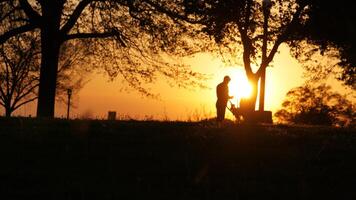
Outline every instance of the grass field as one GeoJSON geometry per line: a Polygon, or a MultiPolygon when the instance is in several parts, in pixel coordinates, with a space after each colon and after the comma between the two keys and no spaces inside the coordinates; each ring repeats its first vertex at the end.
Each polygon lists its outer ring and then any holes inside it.
{"type": "Polygon", "coordinates": [[[18,118],[12,119],[1,118],[0,126],[0,199],[72,199],[165,199],[169,200],[220,199],[356,199],[356,129],[302,126],[260,125],[256,126],[228,124],[220,129],[208,122],[191,123],[183,122],[125,121],[90,121],[42,120],[18,118]]]}

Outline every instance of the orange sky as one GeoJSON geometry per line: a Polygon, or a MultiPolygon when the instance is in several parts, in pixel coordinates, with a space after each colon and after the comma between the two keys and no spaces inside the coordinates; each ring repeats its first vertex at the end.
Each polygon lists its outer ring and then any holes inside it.
{"type": "MultiPolygon", "coordinates": [[[[139,97],[135,92],[128,94],[124,92],[120,92],[120,88],[121,81],[108,82],[105,78],[100,77],[96,77],[80,92],[79,105],[75,112],[81,115],[80,113],[92,113],[93,117],[104,118],[109,110],[115,111],[121,116],[128,115],[134,118],[144,119],[152,116],[156,119],[163,119],[167,118],[173,120],[185,120],[189,119],[196,120],[200,118],[213,117],[215,114],[215,103],[216,99],[215,86],[220,83],[225,75],[230,75],[233,80],[230,82],[230,94],[237,96],[236,92],[232,90],[232,85],[235,81],[239,82],[241,80],[236,80],[234,74],[239,74],[244,75],[243,67],[236,66],[226,67],[219,59],[215,59],[207,54],[203,54],[187,59],[186,62],[191,65],[194,70],[212,75],[212,79],[207,82],[208,89],[200,90],[202,89],[189,90],[169,87],[166,83],[158,82],[152,91],[160,94],[161,100],[156,100],[139,97]],[[94,101],[89,99],[95,99],[94,101]]],[[[273,68],[268,68],[267,73],[266,94],[266,109],[274,111],[279,107],[287,91],[293,87],[300,85],[303,81],[302,78],[302,70],[296,61],[290,57],[288,51],[282,51],[281,54],[276,56],[273,68]]],[[[228,117],[233,118],[229,112],[228,117]]]]}
{"type": "MultiPolygon", "coordinates": [[[[215,59],[207,54],[202,54],[185,60],[194,70],[212,75],[212,79],[205,84],[210,88],[202,90],[201,89],[189,90],[177,88],[173,88],[162,82],[157,82],[153,87],[153,93],[160,93],[160,100],[145,98],[134,92],[129,93],[122,91],[121,80],[108,81],[108,79],[100,75],[94,74],[91,76],[91,80],[79,93],[74,99],[76,108],[72,109],[71,116],[73,118],[89,117],[102,119],[107,117],[107,111],[116,111],[119,118],[150,119],[152,118],[162,120],[166,119],[173,120],[198,120],[203,118],[214,117],[215,113],[215,100],[216,102],[215,89],[216,85],[221,82],[225,75],[230,75],[232,79],[230,85],[230,93],[236,97],[240,95],[237,91],[232,90],[236,84],[243,84],[244,80],[240,80],[244,72],[242,67],[236,66],[225,67],[219,59],[215,59]]],[[[279,108],[287,91],[294,87],[301,85],[305,81],[302,77],[303,71],[296,60],[291,57],[287,48],[282,46],[280,53],[276,55],[272,67],[267,68],[265,110],[275,111],[279,108]]],[[[35,103],[22,107],[14,115],[35,115],[35,103]]],[[[57,103],[56,108],[56,117],[62,117],[66,115],[66,106],[62,103],[57,103]]],[[[228,118],[232,119],[232,115],[228,112],[228,118]]]]}

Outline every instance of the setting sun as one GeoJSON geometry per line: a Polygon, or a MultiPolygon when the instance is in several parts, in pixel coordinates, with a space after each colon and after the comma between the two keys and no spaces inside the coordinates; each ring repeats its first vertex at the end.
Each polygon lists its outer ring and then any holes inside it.
{"type": "Polygon", "coordinates": [[[242,98],[249,98],[251,94],[252,88],[246,76],[246,75],[242,69],[238,68],[239,69],[230,69],[229,72],[228,72],[231,79],[230,83],[229,84],[229,92],[231,96],[235,96],[234,97],[232,101],[235,102],[239,101],[242,98]]]}

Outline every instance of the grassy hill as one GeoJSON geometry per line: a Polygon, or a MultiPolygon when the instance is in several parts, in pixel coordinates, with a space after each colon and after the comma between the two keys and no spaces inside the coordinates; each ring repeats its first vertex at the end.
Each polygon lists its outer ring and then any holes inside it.
{"type": "Polygon", "coordinates": [[[178,122],[131,121],[89,121],[43,120],[19,118],[9,119],[1,118],[0,126],[0,199],[164,199],[281,199],[356,199],[356,129],[308,126],[253,125],[237,125],[231,124],[219,129],[209,122],[192,123],[178,122]]]}

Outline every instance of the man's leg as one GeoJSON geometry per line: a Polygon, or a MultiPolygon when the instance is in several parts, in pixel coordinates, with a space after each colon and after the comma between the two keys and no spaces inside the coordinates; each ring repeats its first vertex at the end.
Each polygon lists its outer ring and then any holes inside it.
{"type": "Polygon", "coordinates": [[[221,120],[222,122],[225,118],[226,105],[222,105],[224,106],[221,106],[221,120]]]}
{"type": "Polygon", "coordinates": [[[217,107],[217,123],[218,127],[221,127],[223,123],[225,115],[225,111],[226,107],[224,104],[219,104],[217,107]]]}
{"type": "Polygon", "coordinates": [[[221,119],[221,110],[219,105],[217,101],[216,106],[216,111],[217,115],[216,119],[217,127],[220,127],[221,125],[222,120],[221,119]]]}

